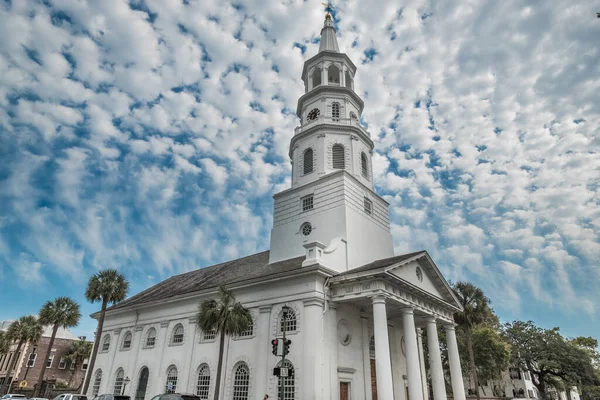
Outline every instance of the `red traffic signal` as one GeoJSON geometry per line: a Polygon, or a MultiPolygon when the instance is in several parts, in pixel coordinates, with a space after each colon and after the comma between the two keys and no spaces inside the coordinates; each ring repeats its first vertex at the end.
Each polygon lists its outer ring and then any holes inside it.
{"type": "Polygon", "coordinates": [[[277,355],[279,341],[278,339],[274,339],[271,341],[272,347],[272,354],[277,355]]]}

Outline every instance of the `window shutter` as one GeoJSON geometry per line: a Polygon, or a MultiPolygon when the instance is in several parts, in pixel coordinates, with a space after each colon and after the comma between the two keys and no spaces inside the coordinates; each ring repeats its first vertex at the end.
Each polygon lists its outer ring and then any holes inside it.
{"type": "Polygon", "coordinates": [[[345,155],[344,146],[340,144],[335,144],[332,148],[332,154],[333,168],[336,169],[345,169],[345,155]]]}
{"type": "Polygon", "coordinates": [[[304,174],[308,174],[313,172],[313,152],[312,148],[308,148],[304,153],[304,157],[303,161],[304,163],[303,168],[303,172],[304,174]]]}

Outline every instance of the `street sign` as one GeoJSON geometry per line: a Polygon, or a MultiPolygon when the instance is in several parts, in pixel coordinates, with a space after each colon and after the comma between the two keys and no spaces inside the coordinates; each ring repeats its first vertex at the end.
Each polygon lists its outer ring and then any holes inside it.
{"type": "Polygon", "coordinates": [[[19,387],[22,388],[26,388],[28,384],[29,383],[25,380],[24,379],[21,383],[20,381],[19,387]]]}
{"type": "Polygon", "coordinates": [[[286,367],[281,367],[280,370],[280,376],[283,377],[288,377],[288,368],[286,367]]]}

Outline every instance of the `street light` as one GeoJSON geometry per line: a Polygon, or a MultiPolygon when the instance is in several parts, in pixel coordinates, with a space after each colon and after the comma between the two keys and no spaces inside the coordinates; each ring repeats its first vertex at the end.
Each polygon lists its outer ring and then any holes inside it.
{"type": "Polygon", "coordinates": [[[123,387],[121,395],[123,395],[125,390],[126,385],[130,382],[130,379],[127,377],[126,376],[123,382],[123,387]]]}

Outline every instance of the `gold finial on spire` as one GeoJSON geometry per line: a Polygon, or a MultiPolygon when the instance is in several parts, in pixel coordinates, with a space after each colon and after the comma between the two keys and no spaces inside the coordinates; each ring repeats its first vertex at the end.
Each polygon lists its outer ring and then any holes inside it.
{"type": "Polygon", "coordinates": [[[323,3],[321,4],[325,6],[325,9],[326,13],[325,18],[331,20],[332,18],[331,14],[330,13],[334,8],[334,7],[329,0],[327,3],[323,3]]]}

